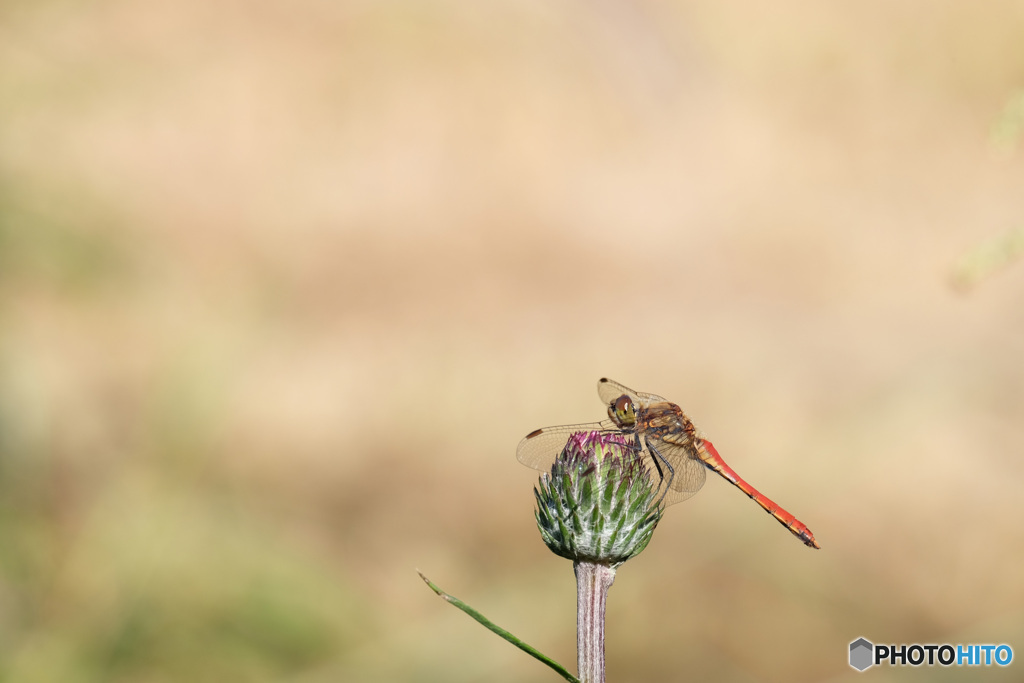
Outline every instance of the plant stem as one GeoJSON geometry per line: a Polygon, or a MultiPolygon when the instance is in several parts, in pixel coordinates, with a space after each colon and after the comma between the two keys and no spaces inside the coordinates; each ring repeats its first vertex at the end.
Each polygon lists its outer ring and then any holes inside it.
{"type": "Polygon", "coordinates": [[[607,593],[614,580],[615,570],[612,566],[581,561],[573,564],[577,582],[578,607],[577,618],[578,676],[583,683],[605,683],[605,672],[604,643],[606,603],[607,593]]]}

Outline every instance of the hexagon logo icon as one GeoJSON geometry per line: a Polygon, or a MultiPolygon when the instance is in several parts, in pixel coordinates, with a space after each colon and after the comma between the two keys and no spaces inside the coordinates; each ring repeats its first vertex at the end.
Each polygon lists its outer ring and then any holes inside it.
{"type": "Polygon", "coordinates": [[[873,644],[864,638],[859,638],[849,644],[849,662],[850,666],[857,670],[862,672],[873,665],[873,644]]]}

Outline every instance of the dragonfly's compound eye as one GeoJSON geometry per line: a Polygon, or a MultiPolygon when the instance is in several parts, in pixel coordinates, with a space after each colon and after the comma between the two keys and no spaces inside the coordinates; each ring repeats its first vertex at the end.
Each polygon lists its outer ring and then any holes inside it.
{"type": "Polygon", "coordinates": [[[614,404],[614,410],[619,422],[624,425],[631,425],[635,423],[635,412],[633,402],[626,394],[618,398],[614,404]]]}

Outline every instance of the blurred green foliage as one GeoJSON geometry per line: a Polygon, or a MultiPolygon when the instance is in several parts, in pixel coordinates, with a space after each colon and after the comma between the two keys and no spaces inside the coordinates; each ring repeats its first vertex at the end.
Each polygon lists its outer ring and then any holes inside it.
{"type": "MultiPolygon", "coordinates": [[[[204,419],[210,408],[198,388],[209,382],[186,365],[169,366],[140,409],[122,412],[121,419],[135,422],[131,444],[66,443],[58,416],[32,400],[33,380],[19,365],[27,360],[15,354],[0,334],[0,681],[15,683],[98,681],[273,681],[338,660],[367,634],[373,617],[334,569],[290,546],[271,520],[255,515],[209,467],[210,433],[204,419]]],[[[4,305],[20,305],[23,296],[48,292],[70,303],[131,284],[130,240],[116,230],[109,213],[51,188],[47,196],[6,182],[0,192],[0,333],[5,322],[4,305]]]]}
{"type": "Polygon", "coordinates": [[[95,202],[79,196],[77,192],[50,187],[42,188],[26,187],[0,175],[0,284],[47,285],[70,297],[85,296],[128,275],[130,258],[127,252],[130,241],[113,218],[113,213],[101,211],[95,202]]]}
{"type": "Polygon", "coordinates": [[[1008,153],[1015,151],[1018,147],[1024,134],[1024,89],[1013,94],[1008,100],[992,127],[990,136],[993,144],[999,149],[1008,153]]]}

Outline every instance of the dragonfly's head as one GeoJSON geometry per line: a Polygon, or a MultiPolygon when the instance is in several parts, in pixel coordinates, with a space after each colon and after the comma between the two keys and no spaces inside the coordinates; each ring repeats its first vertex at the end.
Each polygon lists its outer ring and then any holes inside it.
{"type": "Polygon", "coordinates": [[[636,410],[633,400],[627,395],[623,394],[608,405],[608,415],[618,428],[626,430],[634,429],[636,422],[636,410]]]}

